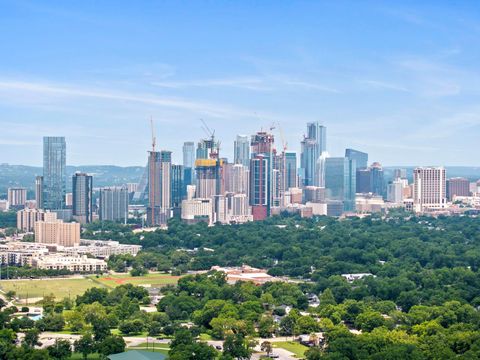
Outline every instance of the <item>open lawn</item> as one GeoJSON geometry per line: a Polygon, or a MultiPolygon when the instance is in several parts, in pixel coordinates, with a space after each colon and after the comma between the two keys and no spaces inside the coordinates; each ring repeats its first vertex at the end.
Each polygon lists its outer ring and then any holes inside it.
{"type": "Polygon", "coordinates": [[[39,279],[17,280],[4,280],[0,281],[0,289],[5,292],[12,290],[16,292],[16,296],[21,299],[27,299],[41,298],[46,295],[54,294],[57,300],[67,297],[71,297],[73,299],[78,295],[83,294],[88,289],[92,287],[102,287],[102,284],[98,284],[91,280],[86,278],[52,278],[48,279],[39,279]]]}
{"type": "Polygon", "coordinates": [[[45,295],[54,294],[57,300],[67,297],[74,299],[77,295],[81,295],[88,289],[94,287],[100,287],[113,288],[120,285],[129,283],[138,286],[159,287],[171,284],[175,285],[180,277],[162,273],[150,273],[144,276],[133,277],[128,274],[105,275],[98,278],[94,275],[83,278],[61,278],[39,279],[5,280],[0,280],[0,289],[5,292],[12,290],[16,292],[16,296],[21,299],[31,299],[35,302],[39,300],[45,295]]]}
{"type": "Polygon", "coordinates": [[[308,347],[301,344],[297,342],[290,341],[287,341],[283,342],[272,342],[272,346],[275,348],[281,348],[291,352],[294,353],[297,358],[303,358],[304,356],[305,351],[308,350],[308,347]]]}
{"type": "Polygon", "coordinates": [[[103,285],[112,288],[124,284],[131,284],[139,286],[157,287],[161,287],[170,284],[175,285],[180,277],[164,273],[150,273],[144,276],[134,277],[130,276],[130,274],[122,274],[108,275],[97,277],[93,275],[89,277],[91,279],[103,285]]]}

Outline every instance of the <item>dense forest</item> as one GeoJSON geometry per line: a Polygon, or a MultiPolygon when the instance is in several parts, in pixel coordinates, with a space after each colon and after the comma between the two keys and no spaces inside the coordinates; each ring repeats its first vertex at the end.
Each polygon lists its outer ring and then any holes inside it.
{"type": "Polygon", "coordinates": [[[169,229],[138,235],[122,226],[104,223],[103,230],[95,224],[83,234],[93,238],[110,237],[126,243],[141,244],[145,250],[136,258],[123,256],[110,258],[110,267],[131,266],[136,269],[173,269],[178,272],[209,269],[214,265],[249,265],[268,269],[271,275],[297,279],[299,284],[282,285],[281,291],[273,291],[275,284],[249,288],[244,285],[234,287],[200,276],[183,278],[177,287],[164,289],[167,295],[159,304],[159,309],[174,320],[190,320],[216,338],[225,338],[230,333],[236,336],[267,336],[273,332],[286,335],[319,331],[325,334],[325,346],[309,349],[307,359],[476,359],[480,357],[480,276],[480,219],[473,217],[419,217],[403,213],[394,213],[384,217],[355,218],[340,220],[325,217],[310,219],[286,216],[240,225],[207,227],[204,223],[189,227],[175,220],[170,221],[169,229]],[[278,305],[290,305],[295,309],[278,324],[271,323],[278,305]],[[315,293],[320,297],[320,307],[308,308],[306,294],[315,293]],[[340,275],[350,273],[370,273],[374,275],[350,282],[340,275]],[[307,311],[309,315],[300,315],[300,311],[307,311]]]}
{"type": "Polygon", "coordinates": [[[118,224],[99,232],[86,231],[83,237],[112,238],[127,243],[141,244],[145,249],[136,259],[125,257],[113,257],[110,261],[111,267],[131,266],[183,272],[190,270],[208,270],[214,265],[239,265],[244,264],[269,269],[270,274],[276,276],[287,276],[311,281],[318,293],[329,287],[338,302],[348,299],[359,300],[370,297],[393,301],[406,310],[417,304],[439,304],[451,300],[460,300],[475,305],[480,304],[480,280],[478,276],[480,261],[480,219],[469,217],[416,217],[400,214],[392,217],[338,220],[330,218],[302,219],[294,217],[276,217],[263,222],[257,222],[240,225],[207,227],[204,223],[189,227],[175,220],[171,221],[168,230],[159,230],[153,233],[134,234],[118,224]],[[349,283],[339,275],[348,273],[369,273],[376,275],[357,283],[349,283]]]}

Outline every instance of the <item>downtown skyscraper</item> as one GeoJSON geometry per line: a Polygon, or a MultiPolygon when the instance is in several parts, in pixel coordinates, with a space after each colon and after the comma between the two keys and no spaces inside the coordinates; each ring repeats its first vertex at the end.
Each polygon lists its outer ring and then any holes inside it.
{"type": "Polygon", "coordinates": [[[249,166],[250,156],[250,144],[249,137],[245,135],[237,135],[235,140],[234,143],[234,164],[240,164],[248,167],[249,166]]]}
{"type": "Polygon", "coordinates": [[[83,224],[90,223],[92,222],[93,208],[93,177],[84,173],[75,173],[72,178],[73,207],[72,215],[75,220],[83,224]]]}
{"type": "Polygon", "coordinates": [[[327,200],[341,202],[343,205],[343,211],[350,212],[355,210],[355,197],[356,193],[355,189],[356,179],[356,166],[355,161],[344,157],[331,157],[325,159],[325,184],[327,200]]]}
{"type": "Polygon", "coordinates": [[[65,137],[43,137],[43,196],[38,198],[42,198],[43,204],[37,204],[37,207],[52,210],[64,209],[65,205],[66,183],[66,146],[65,137]]]}
{"type": "Polygon", "coordinates": [[[302,183],[303,186],[309,186],[313,185],[318,186],[323,180],[317,178],[316,174],[318,174],[317,168],[318,160],[322,153],[326,152],[326,128],[317,122],[307,123],[307,133],[301,143],[301,166],[303,178],[302,183]]]}
{"type": "Polygon", "coordinates": [[[272,134],[261,131],[251,137],[250,181],[250,195],[249,200],[252,207],[253,220],[263,220],[270,215],[270,209],[272,205],[273,186],[273,146],[274,138],[272,134]]]}
{"type": "Polygon", "coordinates": [[[170,151],[150,151],[148,161],[148,197],[147,222],[149,226],[165,225],[171,216],[171,168],[172,164],[170,151]]]}
{"type": "Polygon", "coordinates": [[[195,150],[195,146],[194,142],[184,142],[182,149],[183,155],[183,175],[182,175],[185,186],[194,184],[195,180],[195,172],[194,170],[196,154],[195,150]]]}

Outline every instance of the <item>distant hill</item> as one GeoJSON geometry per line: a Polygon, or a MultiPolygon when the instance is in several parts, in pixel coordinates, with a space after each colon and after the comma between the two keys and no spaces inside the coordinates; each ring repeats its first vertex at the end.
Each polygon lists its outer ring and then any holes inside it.
{"type": "MultiPolygon", "coordinates": [[[[67,166],[67,190],[71,187],[71,181],[68,180],[77,171],[85,172],[94,176],[94,187],[117,185],[139,182],[145,168],[140,166],[123,167],[108,165],[94,165],[90,166],[67,166]]],[[[34,190],[35,177],[43,172],[41,167],[18,165],[0,164],[0,197],[5,197],[8,187],[19,186],[27,188],[32,194],[34,190]]]]}

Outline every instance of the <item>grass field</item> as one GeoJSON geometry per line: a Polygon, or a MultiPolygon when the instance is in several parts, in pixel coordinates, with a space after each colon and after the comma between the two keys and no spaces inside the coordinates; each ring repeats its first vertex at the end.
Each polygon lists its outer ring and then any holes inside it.
{"type": "Polygon", "coordinates": [[[275,348],[281,348],[291,352],[295,354],[295,357],[299,358],[303,358],[304,356],[305,351],[309,348],[299,343],[290,341],[285,341],[287,342],[272,342],[272,346],[275,348]]]}
{"type": "Polygon", "coordinates": [[[73,299],[78,295],[82,294],[88,289],[92,287],[99,287],[103,286],[89,279],[84,278],[66,279],[53,279],[14,280],[0,281],[0,289],[6,292],[12,290],[16,292],[16,296],[22,299],[27,299],[39,298],[53,293],[57,299],[62,299],[69,296],[73,299]]]}
{"type": "Polygon", "coordinates": [[[89,278],[107,287],[113,288],[120,285],[129,283],[137,286],[144,285],[152,287],[159,287],[171,284],[173,285],[177,283],[179,276],[171,276],[170,274],[160,273],[150,273],[146,275],[138,277],[133,277],[128,274],[121,274],[101,276],[102,277],[90,276],[89,278]]]}
{"type": "Polygon", "coordinates": [[[62,278],[40,279],[16,280],[0,281],[0,289],[5,292],[12,290],[16,292],[16,296],[21,299],[30,299],[36,301],[46,295],[54,294],[57,300],[67,297],[74,299],[77,295],[82,295],[88,288],[97,287],[113,288],[120,285],[129,283],[136,285],[143,285],[153,287],[159,287],[171,284],[176,284],[180,277],[161,273],[151,273],[144,276],[138,277],[132,277],[128,274],[107,275],[98,277],[94,275],[84,278],[62,278]]]}

